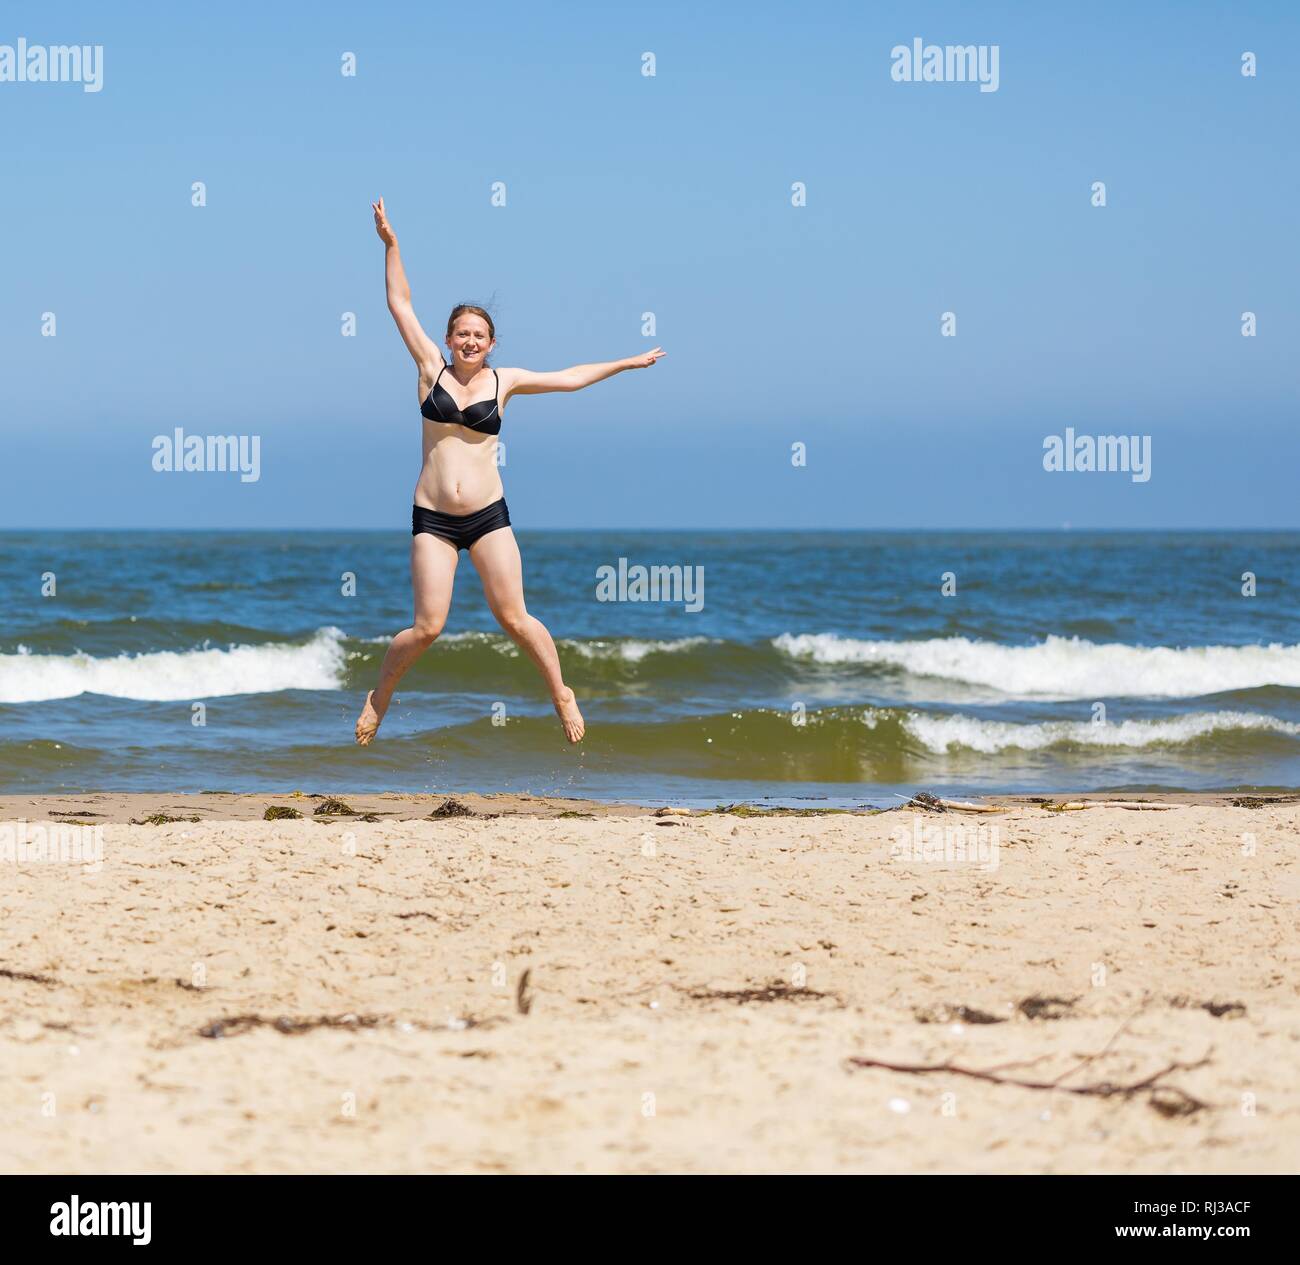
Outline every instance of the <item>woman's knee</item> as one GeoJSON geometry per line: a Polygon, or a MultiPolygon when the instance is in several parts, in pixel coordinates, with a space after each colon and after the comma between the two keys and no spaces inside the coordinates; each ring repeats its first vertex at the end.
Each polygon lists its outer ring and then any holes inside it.
{"type": "Polygon", "coordinates": [[[519,636],[531,621],[531,617],[523,607],[502,610],[496,613],[500,626],[511,636],[519,636]]]}
{"type": "Polygon", "coordinates": [[[444,621],[433,618],[421,618],[417,617],[412,627],[412,631],[417,641],[426,649],[440,634],[444,625],[444,621]]]}

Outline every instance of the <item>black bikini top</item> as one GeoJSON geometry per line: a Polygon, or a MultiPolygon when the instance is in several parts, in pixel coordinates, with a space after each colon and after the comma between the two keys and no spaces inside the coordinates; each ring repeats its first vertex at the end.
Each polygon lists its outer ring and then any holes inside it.
{"type": "MultiPolygon", "coordinates": [[[[458,424],[485,434],[499,434],[501,424],[497,397],[479,401],[468,406],[463,412],[457,408],[454,400],[446,389],[440,387],[440,378],[447,367],[445,363],[433,387],[421,407],[421,415],[430,421],[458,424]]],[[[493,368],[496,391],[499,395],[499,380],[493,368]]]]}

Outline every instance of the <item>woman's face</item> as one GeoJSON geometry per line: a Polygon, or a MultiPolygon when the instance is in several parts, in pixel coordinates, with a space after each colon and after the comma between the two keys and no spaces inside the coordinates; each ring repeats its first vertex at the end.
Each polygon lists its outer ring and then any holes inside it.
{"type": "Polygon", "coordinates": [[[467,313],[455,322],[448,344],[454,358],[469,367],[476,367],[481,365],[494,346],[494,341],[490,337],[486,321],[482,317],[467,313]]]}

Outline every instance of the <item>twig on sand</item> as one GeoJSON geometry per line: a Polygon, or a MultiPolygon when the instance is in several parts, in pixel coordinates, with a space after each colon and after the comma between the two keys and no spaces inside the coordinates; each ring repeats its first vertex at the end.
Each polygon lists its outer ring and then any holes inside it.
{"type": "Polygon", "coordinates": [[[1058,803],[1048,803],[1040,805],[1048,812],[1064,812],[1081,811],[1092,808],[1119,808],[1132,811],[1170,811],[1180,807],[1179,805],[1140,801],[1106,800],[1075,800],[1058,803]]]}
{"type": "Polygon", "coordinates": [[[1144,996],[1137,1009],[1112,1035],[1101,1049],[1094,1053],[1086,1056],[1072,1067],[1068,1069],[1056,1078],[1055,1084],[1059,1084],[1077,1071],[1104,1056],[1111,1048],[1115,1042],[1146,1009],[1149,1003],[1149,996],[1144,996]]]}
{"type": "Polygon", "coordinates": [[[1107,1054],[1118,1039],[1147,1008],[1150,999],[1145,996],[1138,1008],[1112,1035],[1101,1049],[1083,1058],[1051,1081],[1035,1081],[997,1075],[1000,1070],[1018,1065],[1012,1062],[987,1069],[971,1069],[950,1063],[936,1064],[904,1064],[863,1057],[850,1057],[846,1062],[853,1067],[876,1068],[917,1074],[946,1073],[965,1076],[998,1084],[1008,1084],[1024,1088],[1070,1093],[1082,1096],[1129,1098],[1144,1091],[1149,1092],[1149,1104],[1161,1114],[1169,1117],[1190,1115],[1211,1105],[1178,1088],[1159,1083],[1163,1077],[1180,1070],[1193,1070],[1209,1064],[1210,1050],[1196,1063],[1172,1062],[1166,1067],[1139,1081],[1124,1085],[1104,1081],[1069,1087],[1061,1083],[1068,1077],[1107,1054]]]}
{"type": "Polygon", "coordinates": [[[851,1057],[846,1062],[853,1067],[876,1068],[916,1074],[943,1073],[965,1076],[998,1084],[1005,1084],[1029,1089],[1055,1091],[1084,1096],[1129,1098],[1144,1091],[1149,1091],[1151,1106],[1165,1116],[1184,1116],[1209,1107],[1207,1103],[1174,1086],[1159,1084],[1162,1078],[1176,1071],[1197,1069],[1209,1063],[1208,1054],[1196,1063],[1175,1062],[1143,1079],[1126,1085],[1102,1082],[1077,1086],[1064,1086],[1055,1081],[1034,1081],[997,1075],[991,1071],[966,1068],[950,1063],[929,1065],[896,1063],[863,1057],[851,1057]],[[1157,1093],[1166,1096],[1157,1099],[1157,1093]]]}
{"type": "MultiPolygon", "coordinates": [[[[1145,801],[1107,800],[1074,800],[1056,801],[1045,799],[1037,799],[1029,802],[1048,811],[1054,813],[1080,811],[1091,808],[1119,808],[1135,811],[1171,811],[1180,805],[1145,801]]],[[[1013,805],[977,803],[940,798],[927,792],[918,792],[910,797],[895,792],[895,797],[907,800],[903,806],[934,812],[953,811],[981,813],[1001,813],[1009,811],[1013,805]]]]}
{"type": "Polygon", "coordinates": [[[524,970],[519,979],[516,992],[516,1006],[518,1013],[526,1015],[530,1012],[533,999],[529,992],[529,982],[531,974],[531,967],[524,970]]]}
{"type": "Polygon", "coordinates": [[[1155,803],[1143,801],[1112,801],[1108,800],[1097,802],[1095,806],[1120,808],[1133,811],[1170,811],[1176,809],[1179,805],[1155,803]]]}

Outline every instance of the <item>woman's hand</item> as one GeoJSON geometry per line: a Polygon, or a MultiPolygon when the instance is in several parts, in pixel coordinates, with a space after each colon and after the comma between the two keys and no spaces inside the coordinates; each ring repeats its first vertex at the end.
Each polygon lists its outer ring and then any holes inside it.
{"type": "Polygon", "coordinates": [[[656,348],[648,352],[639,354],[629,358],[625,363],[627,368],[639,368],[652,366],[660,358],[667,354],[660,348],[656,348]]]}
{"type": "Polygon", "coordinates": [[[377,233],[386,246],[393,246],[397,244],[397,239],[388,221],[384,205],[383,197],[381,196],[378,201],[371,204],[374,212],[375,225],[377,233]]]}

